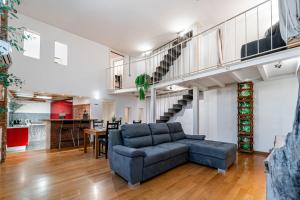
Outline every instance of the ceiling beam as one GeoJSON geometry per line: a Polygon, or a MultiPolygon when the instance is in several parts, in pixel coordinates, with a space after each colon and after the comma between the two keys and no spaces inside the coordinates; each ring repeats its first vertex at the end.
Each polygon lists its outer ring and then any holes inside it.
{"type": "Polygon", "coordinates": [[[209,81],[210,80],[219,86],[219,87],[224,88],[225,86],[225,84],[221,82],[221,81],[217,79],[212,77],[208,77],[209,81]]]}
{"type": "Polygon", "coordinates": [[[244,81],[238,73],[237,71],[233,71],[229,73],[232,78],[237,82],[239,83],[244,81]]]}
{"type": "Polygon", "coordinates": [[[194,81],[186,84],[188,85],[186,86],[191,87],[196,87],[201,91],[207,91],[208,89],[208,88],[204,86],[197,81],[194,81]]]}
{"type": "Polygon", "coordinates": [[[265,81],[269,80],[269,75],[268,75],[264,65],[260,66],[257,66],[257,68],[264,82],[265,81]]]}

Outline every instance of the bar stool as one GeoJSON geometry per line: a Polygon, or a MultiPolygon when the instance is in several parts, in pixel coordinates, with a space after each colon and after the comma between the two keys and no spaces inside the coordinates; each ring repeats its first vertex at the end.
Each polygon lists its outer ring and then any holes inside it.
{"type": "MultiPolygon", "coordinates": [[[[76,127],[77,131],[77,143],[79,148],[80,144],[80,135],[83,134],[84,129],[89,128],[90,128],[89,125],[87,126],[84,124],[89,124],[90,121],[88,120],[82,119],[81,121],[80,119],[79,127],[76,127]]],[[[91,143],[90,139],[89,137],[89,140],[91,143]]]]}
{"type": "Polygon", "coordinates": [[[75,146],[75,142],[73,133],[74,127],[74,125],[73,120],[62,120],[61,123],[60,129],[58,131],[59,141],[58,148],[61,149],[62,137],[63,134],[70,134],[72,138],[74,148],[75,146]]]}

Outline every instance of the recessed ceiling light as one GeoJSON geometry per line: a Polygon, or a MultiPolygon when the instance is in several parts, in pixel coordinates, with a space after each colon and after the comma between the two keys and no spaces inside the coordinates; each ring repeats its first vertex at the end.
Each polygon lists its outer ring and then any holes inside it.
{"type": "Polygon", "coordinates": [[[174,91],[179,91],[187,89],[187,88],[181,86],[175,85],[170,85],[172,86],[167,86],[167,90],[174,91]]]}
{"type": "Polygon", "coordinates": [[[145,52],[149,51],[154,47],[150,44],[148,43],[144,43],[142,44],[141,44],[137,47],[138,51],[145,52]]]}

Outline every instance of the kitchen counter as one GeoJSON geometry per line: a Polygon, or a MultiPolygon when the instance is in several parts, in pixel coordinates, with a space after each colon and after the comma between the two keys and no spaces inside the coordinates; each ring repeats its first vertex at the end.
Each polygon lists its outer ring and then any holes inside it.
{"type": "Polygon", "coordinates": [[[79,135],[79,145],[83,145],[83,129],[87,128],[91,128],[92,126],[93,119],[84,120],[76,119],[51,119],[49,120],[43,120],[46,126],[46,137],[47,139],[46,144],[48,149],[56,149],[58,148],[59,140],[59,134],[61,127],[70,129],[68,130],[63,130],[62,133],[62,139],[61,137],[62,142],[61,146],[62,148],[67,147],[73,147],[73,143],[71,133],[70,135],[70,130],[73,130],[73,136],[76,144],[77,146],[78,138],[77,138],[79,135]]]}

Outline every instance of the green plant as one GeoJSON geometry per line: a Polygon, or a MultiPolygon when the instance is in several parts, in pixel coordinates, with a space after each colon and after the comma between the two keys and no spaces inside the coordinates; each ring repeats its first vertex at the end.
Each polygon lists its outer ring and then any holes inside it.
{"type": "Polygon", "coordinates": [[[240,129],[241,133],[242,132],[250,133],[251,131],[251,127],[249,126],[241,126],[240,129]]]}
{"type": "Polygon", "coordinates": [[[241,108],[240,110],[239,108],[239,113],[242,114],[250,114],[251,113],[251,109],[247,108],[241,108]]]}
{"type": "Polygon", "coordinates": [[[251,146],[249,145],[251,144],[244,143],[246,144],[242,144],[241,147],[242,149],[247,150],[249,151],[251,146]]]}
{"type": "Polygon", "coordinates": [[[137,76],[135,81],[135,85],[136,85],[139,96],[140,101],[145,99],[145,95],[149,88],[150,84],[150,76],[146,74],[140,74],[142,75],[137,76]]]}
{"type": "Polygon", "coordinates": [[[250,142],[250,139],[247,137],[241,137],[240,140],[241,142],[248,143],[250,142]]]}
{"type": "Polygon", "coordinates": [[[250,89],[250,84],[246,83],[242,84],[240,86],[241,89],[250,89]]]}
{"type": "Polygon", "coordinates": [[[249,90],[245,90],[240,92],[240,96],[245,97],[247,97],[251,96],[251,92],[249,90]]]}
{"type": "MultiPolygon", "coordinates": [[[[0,36],[0,56],[4,56],[11,52],[11,47],[18,51],[23,51],[23,47],[19,44],[26,39],[30,39],[29,36],[24,35],[25,27],[20,27],[12,26],[8,24],[8,19],[18,19],[17,12],[16,8],[21,4],[21,0],[8,0],[4,1],[0,0],[0,13],[1,17],[0,36]]],[[[11,63],[6,63],[1,60],[0,63],[0,84],[6,89],[11,86],[17,87],[21,88],[23,81],[19,78],[14,75],[15,74],[8,73],[8,68],[11,63]]],[[[0,113],[7,112],[7,108],[0,108],[0,113]]]]}
{"type": "Polygon", "coordinates": [[[240,124],[243,125],[250,125],[250,123],[251,125],[250,120],[246,120],[248,119],[244,120],[240,120],[240,124]]]}
{"type": "Polygon", "coordinates": [[[113,116],[112,119],[113,124],[116,120],[116,116],[113,116]]]}
{"type": "Polygon", "coordinates": [[[240,102],[239,105],[241,107],[250,107],[250,102],[240,102]]]}

